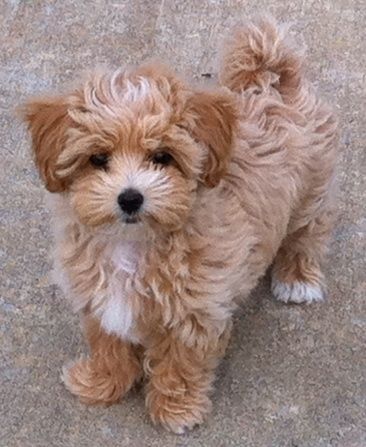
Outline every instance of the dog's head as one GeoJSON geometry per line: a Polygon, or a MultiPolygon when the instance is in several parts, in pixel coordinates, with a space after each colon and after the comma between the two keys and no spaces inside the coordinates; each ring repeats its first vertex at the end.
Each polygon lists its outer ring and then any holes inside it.
{"type": "Polygon", "coordinates": [[[97,72],[90,75],[83,85],[66,95],[32,100],[25,105],[23,113],[31,132],[36,163],[48,191],[65,194],[81,222],[91,227],[119,222],[126,225],[141,222],[169,229],[179,228],[192,210],[198,187],[215,187],[224,174],[231,155],[232,136],[235,119],[235,111],[230,93],[220,90],[214,92],[193,90],[165,68],[154,65],[146,65],[134,70],[110,72],[97,72]]]}

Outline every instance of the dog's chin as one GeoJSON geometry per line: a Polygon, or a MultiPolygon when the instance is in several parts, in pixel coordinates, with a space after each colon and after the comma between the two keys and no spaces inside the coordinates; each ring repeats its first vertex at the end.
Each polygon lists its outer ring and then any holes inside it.
{"type": "Polygon", "coordinates": [[[142,219],[135,216],[119,216],[112,224],[103,226],[99,228],[99,233],[105,237],[109,240],[113,240],[117,242],[124,241],[140,241],[140,242],[149,240],[152,236],[151,234],[151,230],[147,224],[142,219]]]}
{"type": "Polygon", "coordinates": [[[182,215],[182,219],[175,219],[167,220],[164,213],[158,216],[145,213],[138,213],[130,215],[124,213],[120,213],[114,216],[113,222],[104,224],[99,227],[99,232],[108,238],[112,238],[118,240],[139,240],[141,241],[156,240],[157,237],[164,236],[169,233],[179,230],[185,221],[182,215]]]}

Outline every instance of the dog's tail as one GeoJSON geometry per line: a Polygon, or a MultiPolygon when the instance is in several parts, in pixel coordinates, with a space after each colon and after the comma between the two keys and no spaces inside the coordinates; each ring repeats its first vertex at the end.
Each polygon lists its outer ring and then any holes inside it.
{"type": "Polygon", "coordinates": [[[300,85],[304,58],[303,53],[298,50],[285,38],[286,26],[277,25],[275,21],[269,18],[263,18],[255,22],[237,28],[226,41],[223,49],[219,76],[221,84],[236,92],[240,92],[254,86],[262,88],[271,85],[283,92],[288,89],[297,89],[300,85]]]}

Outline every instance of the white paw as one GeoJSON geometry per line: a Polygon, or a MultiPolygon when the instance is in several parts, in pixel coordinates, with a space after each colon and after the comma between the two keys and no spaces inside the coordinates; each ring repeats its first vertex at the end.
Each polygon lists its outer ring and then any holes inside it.
{"type": "Polygon", "coordinates": [[[287,283],[279,281],[273,278],[271,286],[272,293],[277,300],[287,303],[309,303],[322,301],[324,298],[324,291],[320,285],[313,284],[305,282],[299,282],[287,283]]]}

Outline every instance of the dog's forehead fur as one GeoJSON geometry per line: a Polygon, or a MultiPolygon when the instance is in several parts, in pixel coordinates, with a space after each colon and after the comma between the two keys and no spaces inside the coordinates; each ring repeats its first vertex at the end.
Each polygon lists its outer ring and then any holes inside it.
{"type": "MultiPolygon", "coordinates": [[[[183,133],[178,127],[183,119],[186,99],[189,95],[188,89],[172,73],[169,78],[164,72],[148,70],[143,67],[134,71],[129,70],[101,71],[92,73],[83,85],[71,94],[68,99],[68,116],[72,119],[68,130],[69,142],[69,151],[80,152],[76,148],[75,142],[82,140],[88,145],[92,144],[96,148],[111,150],[121,148],[132,150],[152,150],[166,139],[168,144],[176,138],[181,139],[183,133]]],[[[61,158],[69,155],[65,152],[61,158]]]]}
{"type": "MultiPolygon", "coordinates": [[[[147,66],[134,70],[98,71],[91,74],[82,88],[77,91],[78,100],[76,110],[91,113],[112,122],[133,121],[136,127],[144,128],[144,126],[137,126],[139,122],[155,117],[155,123],[165,124],[170,120],[174,122],[182,115],[188,91],[182,82],[172,74],[168,75],[160,70],[147,70],[147,66]]],[[[75,110],[71,110],[70,112],[75,119],[75,110]]]]}

